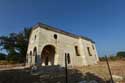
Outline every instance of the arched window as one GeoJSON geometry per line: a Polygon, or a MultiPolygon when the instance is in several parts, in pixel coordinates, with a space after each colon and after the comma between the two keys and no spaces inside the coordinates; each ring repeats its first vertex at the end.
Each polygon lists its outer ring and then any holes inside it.
{"type": "Polygon", "coordinates": [[[32,56],[32,51],[30,51],[30,56],[32,56]]]}
{"type": "Polygon", "coordinates": [[[87,47],[88,52],[89,56],[93,56],[92,55],[90,51],[90,47],[87,47]]]}
{"type": "Polygon", "coordinates": [[[38,60],[37,56],[38,58],[37,53],[37,48],[35,47],[33,51],[33,56],[35,56],[35,63],[36,65],[38,61],[37,58],[38,60]]]}
{"type": "Polygon", "coordinates": [[[76,47],[75,45],[75,48],[76,56],[80,56],[79,50],[77,45],[76,47]]]}
{"type": "Polygon", "coordinates": [[[54,39],[57,39],[57,34],[54,34],[54,39]]]}
{"type": "Polygon", "coordinates": [[[36,40],[36,36],[37,37],[35,34],[34,40],[36,40]]]}
{"type": "Polygon", "coordinates": [[[68,52],[67,56],[68,64],[72,63],[71,62],[70,55],[68,52]]]}
{"type": "Polygon", "coordinates": [[[93,51],[95,49],[94,45],[92,45],[93,51]]]}
{"type": "Polygon", "coordinates": [[[36,56],[37,54],[37,48],[35,47],[33,51],[33,56],[36,56]]]}

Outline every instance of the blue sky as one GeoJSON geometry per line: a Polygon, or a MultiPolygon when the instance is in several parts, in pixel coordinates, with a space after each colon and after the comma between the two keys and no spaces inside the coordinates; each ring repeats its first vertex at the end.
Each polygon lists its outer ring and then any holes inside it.
{"type": "Polygon", "coordinates": [[[124,38],[125,32],[125,0],[0,0],[0,35],[6,35],[12,32],[17,32],[21,31],[25,27],[29,27],[37,23],[38,22],[42,22],[49,25],[54,26],[67,31],[77,34],[83,35],[93,39],[96,43],[97,48],[99,55],[104,56],[102,55],[114,54],[118,51],[125,51],[125,36],[124,38]]]}

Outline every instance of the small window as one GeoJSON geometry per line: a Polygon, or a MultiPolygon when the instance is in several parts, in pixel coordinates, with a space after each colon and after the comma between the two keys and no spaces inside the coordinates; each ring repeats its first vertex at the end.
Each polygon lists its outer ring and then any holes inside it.
{"type": "Polygon", "coordinates": [[[88,46],[87,48],[89,56],[93,56],[92,55],[90,51],[90,48],[88,46]]]}
{"type": "Polygon", "coordinates": [[[92,45],[93,51],[95,49],[94,46],[95,45],[92,45]]]}
{"type": "Polygon", "coordinates": [[[30,51],[30,56],[32,56],[32,51],[30,51]]]}
{"type": "Polygon", "coordinates": [[[35,47],[33,51],[33,56],[37,56],[37,48],[35,47]]]}
{"type": "Polygon", "coordinates": [[[76,56],[80,56],[78,48],[78,46],[75,46],[76,56]]]}
{"type": "Polygon", "coordinates": [[[54,39],[57,39],[57,34],[54,34],[54,39]]]}
{"type": "Polygon", "coordinates": [[[72,63],[71,62],[70,58],[70,54],[68,52],[67,56],[68,64],[72,63]]]}
{"type": "Polygon", "coordinates": [[[36,40],[36,36],[37,37],[35,34],[34,40],[36,40]]]}

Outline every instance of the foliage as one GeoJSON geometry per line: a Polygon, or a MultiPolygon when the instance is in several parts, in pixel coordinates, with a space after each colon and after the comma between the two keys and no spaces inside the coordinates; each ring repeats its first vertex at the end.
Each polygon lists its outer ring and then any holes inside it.
{"type": "Polygon", "coordinates": [[[0,53],[0,60],[5,60],[6,59],[6,55],[2,53],[0,53]]]}
{"type": "Polygon", "coordinates": [[[119,59],[117,57],[112,55],[113,56],[109,56],[108,59],[114,61],[119,59]]]}
{"type": "Polygon", "coordinates": [[[122,51],[117,53],[117,57],[121,58],[125,58],[125,52],[122,51]]]}
{"type": "MultiPolygon", "coordinates": [[[[112,61],[119,60],[125,60],[125,52],[118,52],[116,56],[112,55],[111,55],[107,57],[109,61],[110,60],[112,61]]],[[[106,58],[103,56],[98,58],[100,59],[98,60],[102,61],[106,61],[106,58]]]]}
{"type": "Polygon", "coordinates": [[[7,52],[7,58],[5,58],[9,61],[14,61],[25,62],[25,60],[28,44],[29,38],[31,30],[31,28],[24,28],[24,30],[18,33],[10,33],[9,35],[5,36],[1,36],[0,39],[0,48],[6,50],[7,52]]]}
{"type": "MultiPolygon", "coordinates": [[[[114,61],[119,59],[115,56],[111,55],[107,57],[108,59],[109,60],[114,61]]],[[[106,61],[106,57],[99,57],[100,61],[106,61]]]]}
{"type": "Polygon", "coordinates": [[[99,57],[99,60],[102,61],[106,61],[106,58],[104,57],[99,57]]]}

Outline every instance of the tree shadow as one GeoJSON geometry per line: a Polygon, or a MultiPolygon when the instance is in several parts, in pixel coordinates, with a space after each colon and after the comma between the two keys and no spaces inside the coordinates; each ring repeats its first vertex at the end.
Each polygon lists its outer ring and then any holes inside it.
{"type": "Polygon", "coordinates": [[[93,73],[87,72],[86,74],[85,72],[85,76],[84,79],[89,82],[90,81],[94,80],[95,81],[98,83],[110,83],[108,81],[110,80],[105,80],[98,76],[93,73]]]}
{"type": "MultiPolygon", "coordinates": [[[[39,75],[41,80],[39,81],[46,83],[66,83],[66,77],[65,68],[63,67],[57,66],[53,67],[55,66],[47,66],[45,67],[39,68],[37,74],[35,75],[39,75]]],[[[96,75],[93,73],[88,72],[83,74],[84,73],[76,69],[69,69],[67,70],[68,72],[68,76],[67,74],[68,79],[68,83],[81,83],[79,82],[83,81],[87,83],[91,82],[92,83],[92,81],[96,81],[98,83],[108,83],[110,82],[106,81],[100,77],[96,75]]]]}
{"type": "MultiPolygon", "coordinates": [[[[66,76],[65,73],[65,68],[63,67],[58,66],[52,67],[53,66],[49,67],[49,66],[48,67],[44,67],[38,68],[34,73],[33,71],[32,74],[30,69],[17,70],[14,70],[0,71],[0,83],[66,83],[65,76],[66,76]]],[[[107,82],[106,82],[101,78],[100,77],[95,75],[95,74],[88,72],[85,74],[84,74],[78,70],[74,69],[68,69],[68,83],[81,83],[79,82],[83,83],[80,81],[85,81],[83,82],[87,81],[85,82],[88,83],[93,80],[97,82],[98,83],[109,83],[107,82]]]]}
{"type": "Polygon", "coordinates": [[[0,83],[34,83],[38,78],[38,76],[36,76],[30,75],[29,69],[23,69],[25,70],[19,69],[17,70],[6,70],[0,71],[0,83]]]}

